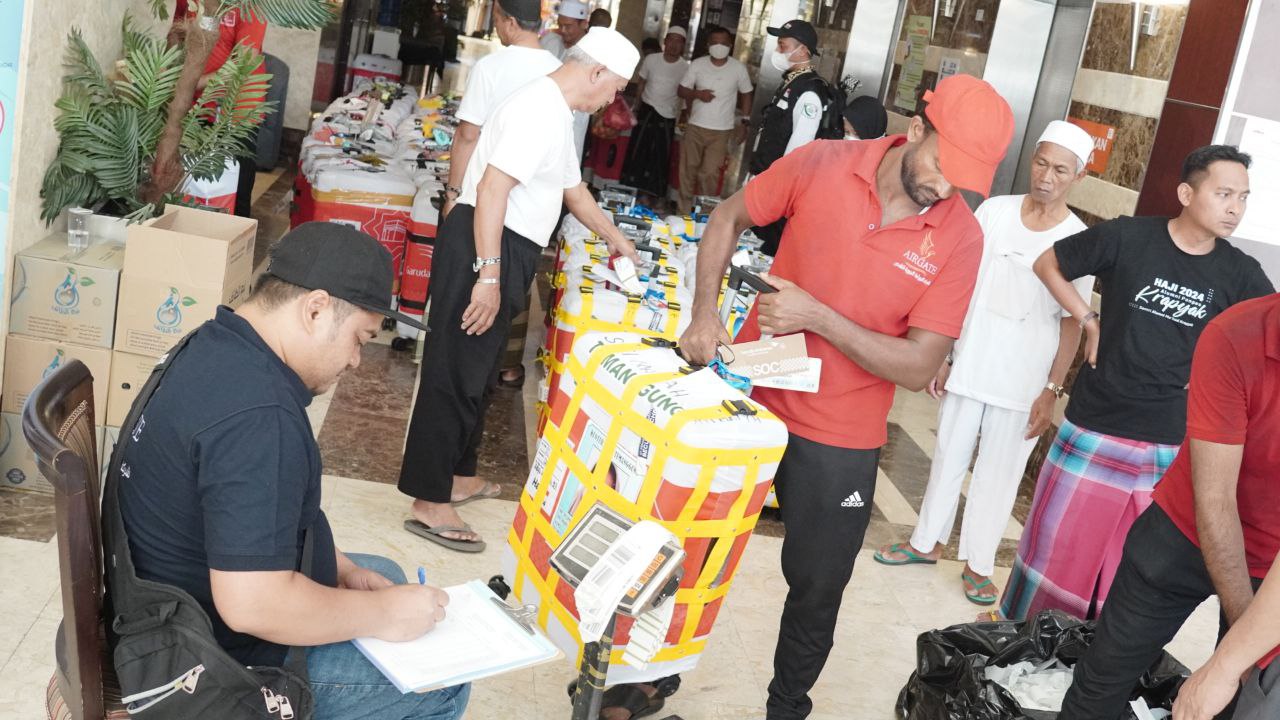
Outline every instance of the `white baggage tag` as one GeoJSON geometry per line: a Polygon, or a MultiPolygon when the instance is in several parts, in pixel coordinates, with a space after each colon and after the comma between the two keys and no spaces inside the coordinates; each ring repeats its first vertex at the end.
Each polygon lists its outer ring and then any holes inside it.
{"type": "Polygon", "coordinates": [[[808,370],[807,344],[803,333],[789,335],[729,345],[727,354],[732,357],[726,364],[729,370],[746,377],[756,384],[763,378],[782,376],[805,372],[808,370]]]}
{"type": "Polygon", "coordinates": [[[766,377],[753,382],[753,386],[813,393],[817,392],[820,384],[821,358],[806,358],[807,364],[806,370],[788,375],[766,377]]]}

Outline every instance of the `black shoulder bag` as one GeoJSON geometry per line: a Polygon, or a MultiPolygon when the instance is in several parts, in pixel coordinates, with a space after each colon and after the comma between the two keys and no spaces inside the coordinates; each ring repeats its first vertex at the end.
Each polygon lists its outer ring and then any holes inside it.
{"type": "MultiPolygon", "coordinates": [[[[109,638],[123,702],[131,715],[160,720],[308,720],[313,715],[314,701],[307,678],[305,649],[291,649],[285,667],[247,667],[237,662],[216,642],[209,617],[195,599],[177,587],[137,577],[119,505],[119,483],[129,479],[129,469],[122,461],[122,449],[138,427],[143,411],[174,358],[185,348],[195,331],[181,340],[158,364],[139,393],[122,427],[122,434],[112,454],[103,492],[102,516],[107,594],[104,613],[109,620],[109,638]]],[[[310,575],[312,568],[312,529],[306,529],[301,568],[310,575]]]]}

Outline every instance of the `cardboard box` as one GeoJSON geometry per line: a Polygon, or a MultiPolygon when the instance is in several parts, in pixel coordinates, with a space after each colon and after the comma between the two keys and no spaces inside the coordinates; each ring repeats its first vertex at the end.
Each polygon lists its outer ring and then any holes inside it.
{"type": "Polygon", "coordinates": [[[65,233],[49,237],[18,253],[14,260],[9,331],[14,333],[53,340],[109,348],[113,345],[120,275],[125,253],[123,243],[96,243],[83,250],[73,251],[67,246],[65,233]]]}
{"type": "Polygon", "coordinates": [[[158,358],[188,332],[213,317],[219,304],[236,306],[246,298],[250,286],[257,221],[220,213],[169,205],[165,214],[145,224],[130,226],[122,276],[114,349],[158,358]]]}
{"type": "Polygon", "coordinates": [[[0,404],[0,411],[9,413],[20,414],[27,397],[46,376],[59,367],[72,360],[78,359],[88,367],[94,379],[95,418],[101,419],[106,408],[107,389],[109,385],[111,357],[111,351],[105,348],[91,347],[10,334],[7,339],[3,378],[3,400],[0,404]]]}
{"type": "Polygon", "coordinates": [[[154,357],[116,351],[112,353],[110,377],[105,413],[100,415],[108,426],[121,426],[126,418],[138,393],[149,377],[157,362],[154,357]]]}
{"type": "MultiPolygon", "coordinates": [[[[35,456],[22,433],[20,414],[0,413],[0,486],[28,490],[50,494],[54,492],[53,487],[40,472],[35,456]]],[[[95,447],[100,448],[104,437],[104,427],[98,426],[95,447]]]]}

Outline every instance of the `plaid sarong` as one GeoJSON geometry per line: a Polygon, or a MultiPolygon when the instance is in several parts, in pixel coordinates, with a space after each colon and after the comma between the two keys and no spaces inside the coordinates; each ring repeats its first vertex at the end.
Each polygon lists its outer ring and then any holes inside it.
{"type": "Polygon", "coordinates": [[[1134,521],[1150,505],[1153,488],[1175,457],[1179,446],[1143,442],[1097,433],[1064,421],[1040,472],[1033,501],[1020,541],[1017,554],[1001,603],[1001,612],[1009,619],[1023,620],[1051,607],[1088,620],[1101,611],[1120,559],[1125,538],[1134,521]]]}

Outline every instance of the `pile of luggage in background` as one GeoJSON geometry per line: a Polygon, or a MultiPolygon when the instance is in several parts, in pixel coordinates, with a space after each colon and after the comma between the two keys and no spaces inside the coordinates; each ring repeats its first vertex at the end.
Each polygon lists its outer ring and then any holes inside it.
{"type": "MultiPolygon", "coordinates": [[[[448,158],[457,121],[454,116],[459,98],[440,96],[419,100],[414,89],[381,79],[357,78],[351,93],[332,102],[314,121],[303,144],[293,191],[292,228],[309,221],[326,221],[350,225],[371,235],[390,251],[400,279],[398,289],[401,310],[409,315],[423,315],[430,274],[431,257],[448,168],[448,158]]],[[[417,332],[402,326],[394,346],[404,348],[417,338],[417,332]]]]}

